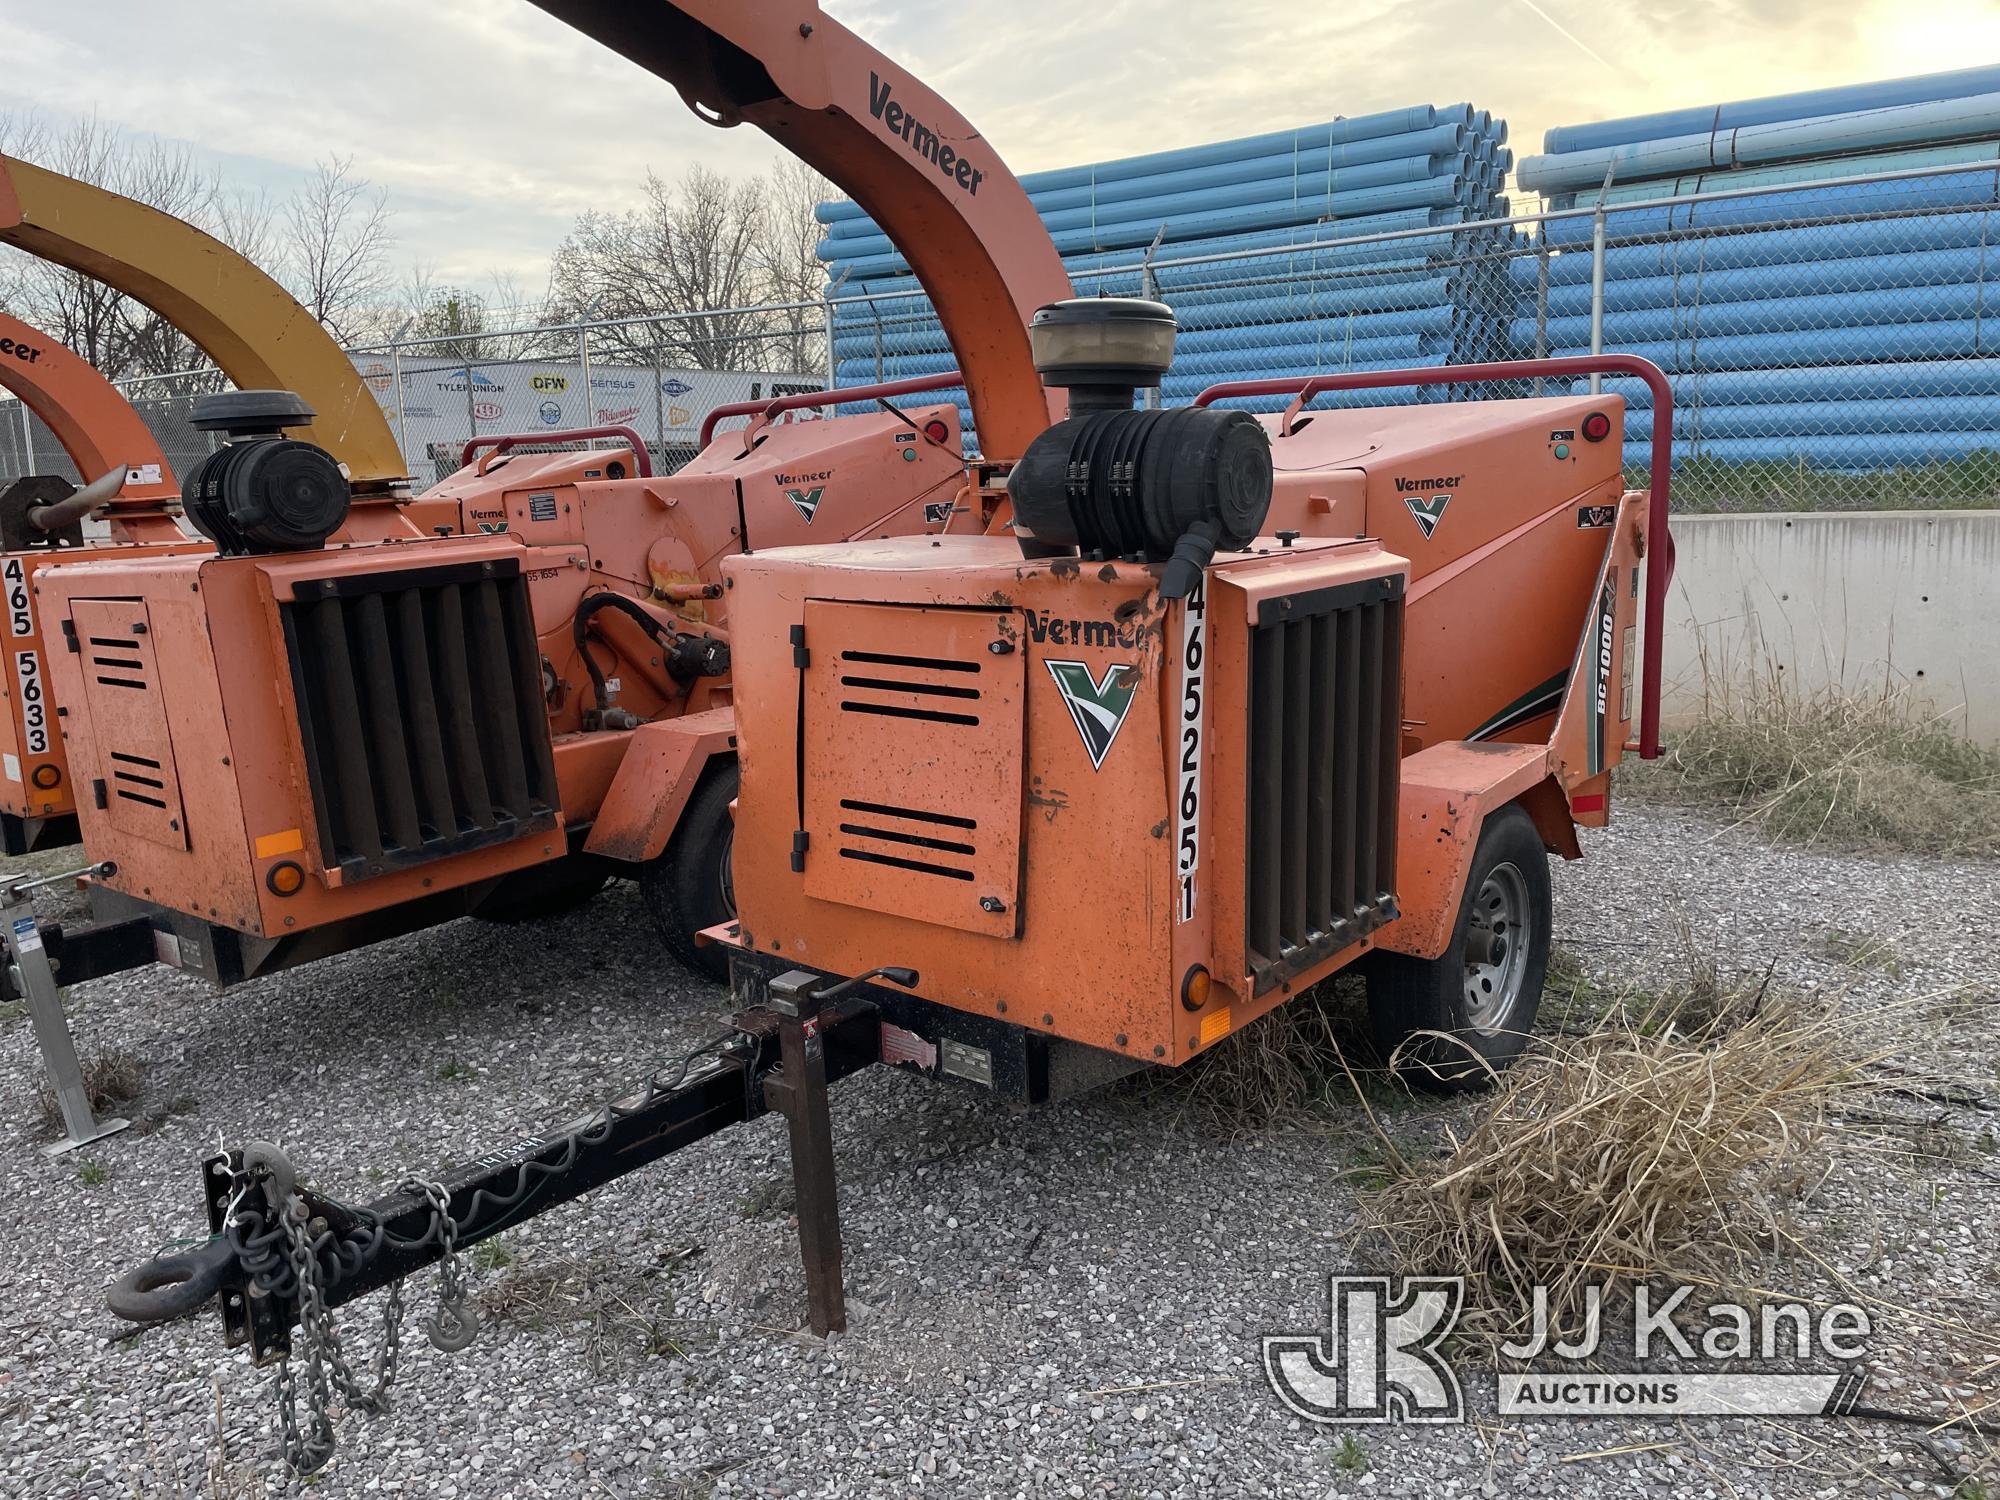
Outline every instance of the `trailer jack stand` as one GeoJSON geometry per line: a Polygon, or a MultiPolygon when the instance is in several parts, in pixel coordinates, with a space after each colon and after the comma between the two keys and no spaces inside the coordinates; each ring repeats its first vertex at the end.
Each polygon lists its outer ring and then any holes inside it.
{"type": "Polygon", "coordinates": [[[0,924],[4,924],[6,951],[18,991],[26,1000],[36,1040],[65,1125],[65,1139],[44,1148],[46,1154],[57,1155],[126,1129],[129,1122],[122,1118],[99,1120],[94,1115],[75,1044],[62,1008],[60,992],[29,894],[33,889],[94,873],[108,867],[92,866],[78,871],[9,883],[0,889],[0,924]]]}
{"type": "Polygon", "coordinates": [[[769,985],[769,1009],[777,1015],[781,1070],[763,1080],[766,1105],[787,1118],[802,1259],[805,1273],[809,1327],[821,1338],[846,1327],[836,1175],[832,1145],[825,1044],[821,1021],[822,998],[813,993],[824,977],[795,970],[774,978],[769,985]]]}

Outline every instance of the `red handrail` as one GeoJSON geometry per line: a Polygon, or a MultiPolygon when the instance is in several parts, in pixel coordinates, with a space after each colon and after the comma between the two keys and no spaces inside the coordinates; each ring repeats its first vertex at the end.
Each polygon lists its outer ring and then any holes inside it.
{"type": "Polygon", "coordinates": [[[960,371],[952,370],[941,374],[909,378],[881,383],[785,395],[768,400],[727,403],[712,408],[705,417],[699,435],[699,446],[705,448],[712,439],[716,425],[725,417],[763,415],[767,420],[789,410],[873,400],[963,386],[964,381],[960,371]]]}
{"type": "Polygon", "coordinates": [[[1649,505],[1646,558],[1647,580],[1641,690],[1640,757],[1658,758],[1664,610],[1674,564],[1674,550],[1668,526],[1673,394],[1665,373],[1653,362],[1633,355],[1603,354],[1421,368],[1327,373],[1309,376],[1226,382],[1206,388],[1193,403],[1204,407],[1220,399],[1293,394],[1297,398],[1286,414],[1286,427],[1302,405],[1320,393],[1336,390],[1402,387],[1616,373],[1637,376],[1648,385],[1653,397],[1649,505]]]}
{"type": "Polygon", "coordinates": [[[496,458],[522,444],[568,442],[604,437],[619,437],[631,446],[638,477],[652,477],[653,472],[649,453],[643,440],[635,429],[627,425],[606,425],[590,427],[476,437],[462,445],[461,466],[471,463],[476,453],[483,448],[492,447],[496,458]]]}

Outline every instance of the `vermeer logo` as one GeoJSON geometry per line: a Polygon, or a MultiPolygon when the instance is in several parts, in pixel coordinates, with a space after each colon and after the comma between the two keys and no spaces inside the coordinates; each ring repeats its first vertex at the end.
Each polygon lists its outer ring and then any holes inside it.
{"type": "Polygon", "coordinates": [[[1138,675],[1135,667],[1121,662],[1105,666],[1102,680],[1094,680],[1088,666],[1081,661],[1050,660],[1045,663],[1091,757],[1093,770],[1100,768],[1126,719],[1137,689],[1138,675]]]}
{"type": "Polygon", "coordinates": [[[1046,611],[1030,610],[1026,616],[1031,638],[1036,643],[1051,643],[1061,646],[1120,647],[1137,650],[1148,626],[1107,620],[1066,619],[1053,616],[1046,611]]]}
{"type": "Polygon", "coordinates": [[[1452,496],[1448,494],[1440,494],[1428,497],[1405,496],[1405,504],[1425,539],[1430,539],[1441,521],[1452,496]]]}
{"type": "Polygon", "coordinates": [[[799,512],[807,524],[812,524],[824,494],[824,485],[810,489],[790,488],[785,491],[787,497],[799,512]]]}
{"type": "Polygon", "coordinates": [[[893,99],[891,85],[871,71],[870,90],[870,111],[892,135],[897,135],[915,153],[933,164],[942,174],[970,196],[975,196],[985,175],[953,146],[944,143],[933,129],[920,122],[901,104],[893,99]]]}

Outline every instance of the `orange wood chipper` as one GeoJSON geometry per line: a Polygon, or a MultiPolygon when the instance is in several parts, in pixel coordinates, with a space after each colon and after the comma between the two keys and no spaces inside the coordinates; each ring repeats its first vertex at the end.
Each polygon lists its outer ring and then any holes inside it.
{"type": "MultiPolygon", "coordinates": [[[[460,470],[413,500],[388,423],[351,362],[298,303],[237,252],[160,211],[28,164],[0,160],[0,239],[98,277],[147,302],[196,340],[243,391],[197,403],[196,424],[231,437],[191,478],[185,513],[205,535],[188,537],[173,476],[131,408],[86,364],[41,342],[0,370],[70,442],[88,427],[128,480],[85,448],[76,461],[107,478],[72,496],[60,482],[17,485],[0,563],[8,579],[16,680],[6,687],[21,775],[0,783],[0,819],[16,852],[84,839],[97,921],[42,933],[66,983],[159,958],[226,984],[466,912],[508,921],[583,900],[615,873],[641,875],[670,949],[721,973],[721,956],[696,951],[693,933],[726,915],[732,753],[720,556],[747,545],[972,524],[952,515],[966,476],[955,407],[892,405],[936,379],[844,392],[841,400],[884,403],[875,413],[804,425],[780,418],[825,400],[812,394],[717,409],[693,464],[661,479],[630,429],[559,431],[478,440],[460,470]],[[464,564],[506,598],[497,648],[468,617],[463,660],[411,660],[439,643],[402,636],[403,616],[385,615],[395,658],[372,658],[374,604],[357,609],[343,662],[317,662],[327,637],[286,635],[304,610],[274,610],[268,582],[255,591],[256,613],[204,588],[249,558],[308,556],[343,575],[464,564]],[[520,449],[609,437],[625,446],[544,453],[520,449]],[[185,617],[192,637],[154,631],[152,609],[185,617]],[[105,516],[110,536],[85,542],[77,522],[85,512],[105,516]],[[108,598],[137,601],[132,620],[99,619],[108,598]],[[750,416],[749,427],[714,436],[721,415],[750,416]],[[517,712],[542,722],[522,748],[517,712]],[[437,543],[459,533],[478,541],[454,551],[437,543]]],[[[396,580],[336,586],[394,600],[396,580]]]]}
{"type": "MultiPolygon", "coordinates": [[[[1617,369],[1670,391],[1652,366],[1624,357],[1301,378],[1212,390],[1182,410],[1135,406],[1172,361],[1173,315],[1153,302],[1072,298],[1052,246],[1014,177],[951,106],[806,0],[540,0],[543,7],[670,80],[706,119],[757,124],[846,189],[895,238],[938,308],[962,366],[986,460],[969,471],[963,520],[948,533],[731,550],[718,566],[729,619],[735,752],[734,916],[704,934],[729,965],[734,1013],[722,1033],[569,1124],[532,1128],[470,1165],[356,1208],[304,1185],[287,1153],[261,1143],[219,1153],[203,1166],[211,1244],[144,1263],[113,1290],[113,1310],[144,1321],[220,1300],[228,1341],[305,1363],[308,1391],[347,1380],[329,1309],[443,1258],[446,1290],[432,1342],[461,1348],[475,1325],[453,1257],[473,1243],[738,1122],[776,1109],[788,1118],[811,1328],[842,1326],[842,1273],[827,1087],[863,1067],[886,1064],[1036,1104],[1147,1066],[1180,1066],[1341,968],[1364,962],[1377,1041],[1419,1083],[1476,1087],[1526,1044],[1548,959],[1550,854],[1580,857],[1576,828],[1606,821],[1612,768],[1629,749],[1656,754],[1660,607],[1669,573],[1665,449],[1657,444],[1650,491],[1625,490],[1619,398],[1576,396],[1312,410],[1322,389],[1493,382],[1617,369]],[[1283,414],[1258,418],[1222,402],[1281,392],[1295,397],[1283,414]]],[[[265,625],[248,648],[280,682],[266,730],[289,734],[280,641],[327,642],[318,664],[416,619],[464,623],[496,552],[483,538],[393,549],[399,589],[457,588],[454,605],[390,595],[383,550],[157,563],[111,604],[62,581],[60,608],[109,632],[143,622],[177,663],[198,658],[203,608],[265,625]]],[[[519,686],[510,754],[538,753],[525,622],[508,649],[519,686]]],[[[588,532],[534,540],[523,568],[598,566],[588,532]]],[[[289,1456],[308,1469],[332,1451],[324,1400],[290,1430],[289,1456]]],[[[627,753],[610,790],[638,776],[671,802],[672,774],[627,753]]],[[[207,767],[194,796],[224,798],[247,781],[207,767]]],[[[421,867],[357,873],[356,884],[415,878],[421,867]]],[[[315,690],[293,688],[306,723],[320,722],[315,690]]],[[[813,464],[807,425],[789,462],[813,464]]]]}
{"type": "MultiPolygon", "coordinates": [[[[362,505],[339,537],[422,535],[430,523],[420,503],[412,507],[399,453],[378,405],[342,350],[301,305],[243,255],[169,214],[103,188],[21,161],[0,157],[0,241],[98,279],[151,306],[213,358],[225,377],[243,387],[283,386],[304,401],[303,435],[331,453],[362,505]]],[[[124,397],[76,353],[9,319],[0,332],[0,379],[49,427],[86,482],[79,491],[50,474],[16,476],[0,498],[0,571],[7,589],[10,668],[0,679],[8,711],[0,720],[8,761],[0,781],[0,839],[10,854],[77,842],[76,793],[56,710],[33,583],[42,568],[110,554],[125,558],[211,552],[214,545],[178,526],[179,486],[157,441],[124,397]],[[82,521],[102,518],[106,535],[85,537],[82,521]]],[[[93,947],[88,935],[62,954],[66,981],[101,972],[122,940],[109,933],[93,947]]]]}

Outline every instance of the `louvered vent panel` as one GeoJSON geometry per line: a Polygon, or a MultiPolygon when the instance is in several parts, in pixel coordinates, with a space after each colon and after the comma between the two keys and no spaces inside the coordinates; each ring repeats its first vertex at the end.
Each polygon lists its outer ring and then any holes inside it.
{"type": "Polygon", "coordinates": [[[1346,947],[1393,917],[1400,724],[1401,580],[1384,578],[1262,602],[1250,645],[1246,890],[1247,948],[1258,992],[1346,947]]]}
{"type": "Polygon", "coordinates": [[[816,602],[808,603],[803,641],[802,862],[808,895],[970,930],[1008,936],[1016,930],[1023,723],[1023,661],[1014,612],[816,602]]]}
{"type": "Polygon", "coordinates": [[[143,600],[73,600],[65,637],[83,661],[86,698],[98,763],[89,769],[91,802],[119,829],[176,849],[188,847],[183,804],[149,612],[143,600]]]}
{"type": "Polygon", "coordinates": [[[532,618],[517,560],[405,570],[300,583],[281,610],[300,717],[300,735],[315,802],[323,862],[353,881],[553,827],[559,800],[532,618]]]}

